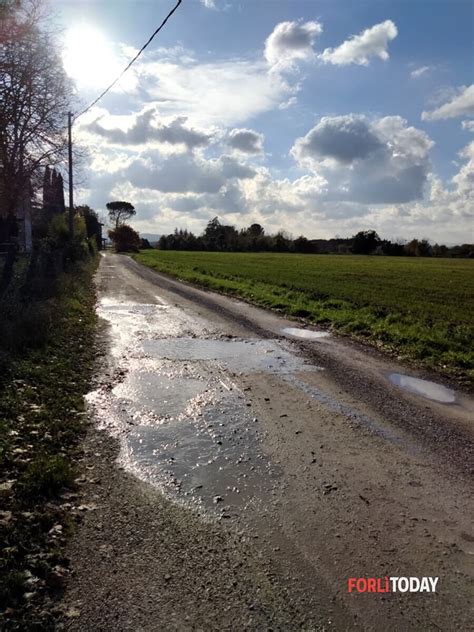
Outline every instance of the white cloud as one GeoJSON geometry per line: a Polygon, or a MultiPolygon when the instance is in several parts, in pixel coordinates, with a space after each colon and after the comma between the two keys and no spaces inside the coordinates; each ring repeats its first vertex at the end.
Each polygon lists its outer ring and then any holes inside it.
{"type": "Polygon", "coordinates": [[[435,120],[446,119],[464,116],[474,116],[474,83],[468,87],[464,86],[459,89],[458,92],[451,100],[432,111],[424,111],[422,114],[422,120],[435,120]]]}
{"type": "Polygon", "coordinates": [[[264,138],[263,135],[250,129],[241,128],[231,130],[229,133],[227,142],[230,147],[240,152],[250,154],[258,154],[263,152],[263,142],[264,138]]]}
{"type": "Polygon", "coordinates": [[[430,72],[433,68],[432,66],[423,66],[417,68],[412,71],[411,70],[410,76],[412,79],[416,79],[430,72]]]}
{"type": "Polygon", "coordinates": [[[321,55],[321,59],[325,62],[340,65],[356,64],[361,65],[368,65],[370,58],[377,57],[383,60],[390,58],[387,50],[389,41],[393,40],[397,36],[398,31],[396,26],[392,20],[387,20],[351,37],[345,41],[338,47],[325,49],[321,55]]]}
{"type": "Polygon", "coordinates": [[[453,182],[458,192],[464,197],[470,200],[474,200],[474,141],[472,141],[459,153],[460,157],[466,160],[466,162],[461,168],[459,172],[453,178],[453,182]]]}
{"type": "MultiPolygon", "coordinates": [[[[448,187],[444,187],[441,181],[428,172],[425,185],[425,197],[411,202],[370,202],[353,198],[337,186],[348,175],[340,170],[356,171],[354,177],[360,180],[370,176],[373,165],[367,165],[366,160],[355,160],[350,166],[344,163],[293,179],[275,177],[267,167],[250,168],[227,156],[208,161],[198,155],[186,154],[164,158],[155,152],[148,152],[128,163],[118,164],[116,173],[90,173],[91,191],[82,191],[80,201],[86,201],[97,209],[104,208],[106,201],[115,197],[131,200],[138,212],[134,225],[143,232],[168,233],[181,226],[199,233],[211,217],[219,215],[222,221],[242,227],[256,221],[262,224],[269,233],[284,227],[295,235],[304,234],[310,237],[331,237],[336,234],[351,235],[363,229],[373,228],[386,237],[403,236],[407,238],[425,236],[443,243],[466,242],[466,226],[472,216],[473,143],[460,152],[464,163],[448,187]],[[365,172],[360,166],[366,164],[365,172]]],[[[399,117],[387,117],[371,122],[371,128],[383,143],[393,142],[392,159],[408,166],[423,156],[432,143],[399,117]]]]}
{"type": "MultiPolygon", "coordinates": [[[[134,223],[141,231],[164,233],[182,226],[199,233],[210,218],[218,214],[223,221],[241,226],[260,221],[269,233],[283,227],[296,235],[331,237],[337,233],[350,235],[362,229],[373,228],[385,236],[425,236],[442,241],[465,240],[465,223],[472,206],[474,148],[468,146],[460,155],[462,162],[457,174],[446,186],[432,175],[428,154],[433,144],[427,135],[398,116],[370,119],[357,115],[321,118],[308,133],[295,141],[292,151],[301,172],[298,177],[285,177],[285,171],[270,171],[263,149],[263,135],[257,130],[255,117],[271,110],[276,111],[295,105],[299,86],[286,71],[299,60],[317,59],[313,47],[321,27],[315,23],[294,23],[297,27],[276,28],[268,39],[265,51],[272,60],[243,58],[203,63],[182,47],[147,51],[133,67],[134,89],[122,96],[110,95],[111,111],[129,113],[116,115],[97,107],[80,118],[75,128],[76,139],[85,139],[92,152],[87,176],[90,189],[78,191],[78,202],[85,201],[101,212],[111,198],[129,199],[139,211],[134,223]]],[[[371,28],[329,53],[331,63],[366,63],[374,56],[387,57],[386,43],[374,44],[371,28]]],[[[452,100],[454,95],[445,93],[444,101],[452,100]]],[[[471,129],[471,122],[463,122],[463,129],[471,129]]]]}
{"type": "Polygon", "coordinates": [[[275,109],[281,101],[290,97],[298,89],[282,78],[279,73],[269,72],[268,66],[264,61],[230,60],[202,63],[188,60],[182,61],[157,61],[147,56],[137,66],[136,71],[139,80],[140,90],[137,94],[142,101],[157,105],[163,115],[174,116],[187,116],[192,124],[205,126],[216,125],[226,126],[239,124],[256,115],[275,109]]]}
{"type": "Polygon", "coordinates": [[[279,110],[284,110],[289,108],[297,104],[298,100],[297,97],[293,96],[287,100],[279,104],[278,107],[279,110]]]}
{"type": "Polygon", "coordinates": [[[315,58],[315,54],[313,50],[313,46],[317,36],[322,33],[322,25],[315,21],[301,22],[291,21],[293,22],[286,21],[278,24],[267,39],[265,45],[265,57],[268,63],[272,66],[276,66],[283,69],[290,66],[296,61],[307,61],[315,58]]]}
{"type": "Polygon", "coordinates": [[[300,166],[326,178],[328,182],[328,197],[335,200],[344,200],[368,204],[405,203],[422,198],[429,170],[428,154],[433,143],[423,131],[407,126],[407,121],[398,116],[381,118],[371,122],[359,114],[333,117],[325,117],[303,137],[296,140],[291,152],[300,166]]]}
{"type": "Polygon", "coordinates": [[[211,9],[215,9],[217,8],[215,0],[201,0],[201,2],[206,8],[211,9]]]}
{"type": "Polygon", "coordinates": [[[473,132],[474,134],[474,120],[466,120],[462,121],[462,129],[467,130],[465,131],[473,132]]]}

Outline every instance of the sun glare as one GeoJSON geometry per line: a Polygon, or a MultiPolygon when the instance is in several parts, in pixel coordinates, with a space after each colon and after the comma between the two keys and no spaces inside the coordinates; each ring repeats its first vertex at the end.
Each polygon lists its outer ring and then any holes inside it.
{"type": "Polygon", "coordinates": [[[81,87],[86,88],[98,89],[111,82],[120,71],[121,66],[114,52],[111,44],[107,40],[103,33],[89,25],[83,24],[71,28],[66,34],[63,52],[63,63],[66,71],[81,87]]]}

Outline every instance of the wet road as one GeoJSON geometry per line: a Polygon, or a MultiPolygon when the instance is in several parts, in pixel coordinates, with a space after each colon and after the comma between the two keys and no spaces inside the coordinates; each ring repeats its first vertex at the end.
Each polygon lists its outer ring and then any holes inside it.
{"type": "Polygon", "coordinates": [[[154,487],[185,512],[254,538],[260,556],[277,559],[283,582],[287,576],[307,598],[307,608],[322,608],[325,628],[341,629],[412,630],[428,629],[461,630],[469,628],[474,546],[472,486],[472,434],[473,400],[431,377],[417,373],[362,347],[226,297],[198,290],[145,269],[123,255],[104,254],[98,274],[99,316],[107,323],[110,358],[99,387],[88,396],[97,423],[120,441],[119,463],[125,470],[154,487]],[[437,594],[347,594],[348,577],[439,576],[437,594]]]}

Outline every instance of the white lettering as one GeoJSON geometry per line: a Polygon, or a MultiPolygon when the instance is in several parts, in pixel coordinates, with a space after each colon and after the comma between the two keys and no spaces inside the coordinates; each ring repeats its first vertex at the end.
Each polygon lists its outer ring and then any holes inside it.
{"type": "Polygon", "coordinates": [[[421,581],[420,593],[421,592],[430,592],[429,579],[430,578],[424,577],[423,577],[421,581]]]}
{"type": "Polygon", "coordinates": [[[410,577],[409,580],[409,588],[410,592],[418,592],[420,588],[420,580],[416,577],[410,577]]]}
{"type": "Polygon", "coordinates": [[[409,585],[409,581],[407,577],[401,577],[399,578],[398,579],[398,590],[401,592],[407,592],[408,590],[409,585]]]}
{"type": "Polygon", "coordinates": [[[429,577],[428,579],[431,585],[432,592],[436,592],[436,586],[439,579],[438,577],[433,577],[435,578],[429,577]]]}

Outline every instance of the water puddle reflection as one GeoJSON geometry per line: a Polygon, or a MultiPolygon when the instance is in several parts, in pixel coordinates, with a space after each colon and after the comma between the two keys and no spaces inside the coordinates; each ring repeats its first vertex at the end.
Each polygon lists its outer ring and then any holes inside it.
{"type": "Polygon", "coordinates": [[[260,445],[261,438],[258,423],[251,418],[246,409],[244,398],[238,394],[228,393],[203,408],[198,417],[183,415],[174,421],[152,426],[140,426],[133,429],[127,437],[127,448],[122,457],[122,461],[127,468],[140,473],[141,477],[160,488],[167,495],[177,502],[191,502],[206,510],[215,512],[224,517],[236,516],[251,504],[254,508],[271,495],[273,482],[278,476],[279,472],[262,451],[260,445]]]}
{"type": "Polygon", "coordinates": [[[447,404],[451,404],[456,402],[456,394],[453,390],[434,382],[397,373],[393,373],[388,376],[390,381],[395,385],[411,393],[422,396],[436,402],[447,404]]]}
{"type": "Polygon", "coordinates": [[[283,334],[299,338],[306,339],[318,339],[330,337],[330,333],[325,331],[317,331],[308,329],[294,328],[289,328],[281,329],[283,334]]]}
{"type": "Polygon", "coordinates": [[[286,350],[277,341],[256,339],[242,340],[225,340],[190,338],[183,337],[154,340],[147,340],[143,342],[143,351],[152,357],[172,360],[207,361],[216,362],[235,372],[275,372],[279,373],[294,372],[301,370],[317,370],[317,366],[307,365],[305,361],[286,350]]]}

